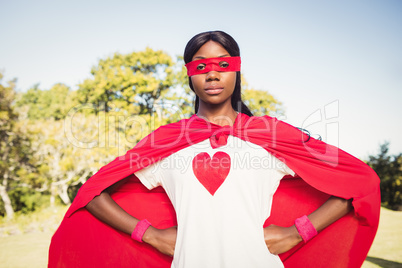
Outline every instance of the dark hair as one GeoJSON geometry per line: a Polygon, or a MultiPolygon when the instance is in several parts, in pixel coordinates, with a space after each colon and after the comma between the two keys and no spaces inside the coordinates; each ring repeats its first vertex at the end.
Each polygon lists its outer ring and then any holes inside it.
{"type": "MultiPolygon", "coordinates": [[[[203,45],[209,41],[213,41],[218,43],[227,50],[230,56],[240,56],[240,51],[239,47],[237,43],[231,36],[224,32],[220,31],[210,31],[198,34],[191,39],[187,44],[184,53],[184,59],[185,63],[191,62],[194,55],[203,45]]],[[[231,103],[234,110],[238,112],[241,112],[250,116],[252,116],[252,114],[248,107],[243,103],[241,96],[241,76],[240,71],[236,73],[236,81],[234,91],[231,98],[231,103]]],[[[197,113],[199,106],[199,99],[196,95],[195,104],[195,113],[197,113]]],[[[194,91],[190,76],[189,76],[189,84],[190,88],[194,91]]]]}

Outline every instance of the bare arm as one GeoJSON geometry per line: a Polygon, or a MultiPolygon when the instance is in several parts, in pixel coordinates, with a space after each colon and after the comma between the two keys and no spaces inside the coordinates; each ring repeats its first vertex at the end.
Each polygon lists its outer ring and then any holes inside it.
{"type": "Polygon", "coordinates": [[[351,211],[353,209],[352,205],[352,201],[332,196],[321,206],[316,210],[307,216],[312,223],[318,232],[322,230],[351,211]]]}
{"type": "MultiPolygon", "coordinates": [[[[309,219],[318,232],[325,228],[351,211],[353,208],[351,204],[351,200],[347,200],[332,196],[320,207],[309,215],[308,216],[309,219]]],[[[270,225],[264,229],[265,241],[270,252],[274,254],[278,254],[286,252],[302,241],[302,239],[294,225],[289,227],[282,227],[274,225],[270,225]]]]}
{"type": "MultiPolygon", "coordinates": [[[[128,234],[132,233],[139,220],[130,215],[124,210],[111,198],[110,193],[124,182],[124,180],[108,188],[92,200],[86,205],[86,209],[97,218],[116,229],[128,234]]],[[[171,256],[173,255],[176,238],[177,228],[173,227],[165,229],[158,229],[150,226],[144,234],[143,241],[151,245],[163,253],[171,256]]]]}
{"type": "Polygon", "coordinates": [[[97,218],[102,221],[115,228],[128,234],[131,234],[139,220],[133,217],[121,208],[110,196],[108,192],[103,192],[98,196],[96,197],[87,204],[86,209],[97,218]]]}

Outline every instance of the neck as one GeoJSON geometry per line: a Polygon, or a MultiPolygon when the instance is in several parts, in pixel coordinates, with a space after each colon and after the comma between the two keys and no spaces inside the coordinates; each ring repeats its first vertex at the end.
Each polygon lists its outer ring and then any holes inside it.
{"type": "Polygon", "coordinates": [[[234,123],[238,113],[233,109],[231,105],[218,106],[210,105],[201,102],[198,110],[197,115],[198,116],[208,121],[217,125],[224,126],[226,125],[233,126],[234,123]]]}

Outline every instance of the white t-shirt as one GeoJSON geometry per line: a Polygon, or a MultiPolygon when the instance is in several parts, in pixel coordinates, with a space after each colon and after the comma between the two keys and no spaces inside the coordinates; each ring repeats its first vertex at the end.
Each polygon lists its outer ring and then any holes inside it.
{"type": "Polygon", "coordinates": [[[160,185],[164,188],[175,209],[178,223],[178,231],[172,267],[179,268],[184,267],[188,268],[239,267],[284,267],[279,257],[270,253],[267,248],[264,240],[263,225],[265,221],[270,215],[272,199],[282,177],[288,174],[294,175],[293,171],[263,148],[230,135],[225,146],[213,149],[208,139],[179,151],[162,160],[134,173],[149,190],[160,185]]]}

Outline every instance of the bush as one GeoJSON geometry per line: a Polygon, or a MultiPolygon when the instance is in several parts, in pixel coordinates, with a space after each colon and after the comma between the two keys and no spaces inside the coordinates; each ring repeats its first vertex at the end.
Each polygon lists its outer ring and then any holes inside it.
{"type": "Polygon", "coordinates": [[[385,143],[382,145],[380,145],[380,153],[376,156],[369,156],[369,160],[367,164],[374,169],[380,178],[381,197],[381,201],[383,206],[393,210],[402,210],[402,154],[392,156],[388,155],[388,151],[389,143],[385,143]]]}
{"type": "MultiPolygon", "coordinates": [[[[50,196],[49,194],[45,193],[38,192],[32,189],[25,187],[18,187],[8,191],[9,196],[11,200],[14,211],[16,212],[20,211],[22,213],[26,213],[34,211],[39,208],[45,205],[45,204],[49,204],[50,196]]],[[[5,215],[4,205],[0,198],[0,217],[5,215]]]]}

